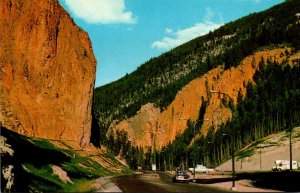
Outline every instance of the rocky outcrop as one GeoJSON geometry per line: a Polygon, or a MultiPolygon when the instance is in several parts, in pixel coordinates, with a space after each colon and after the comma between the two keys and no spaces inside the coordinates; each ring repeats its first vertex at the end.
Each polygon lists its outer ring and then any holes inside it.
{"type": "Polygon", "coordinates": [[[91,43],[87,34],[74,23],[70,16],[61,6],[57,0],[25,0],[21,1],[1,0],[0,5],[0,11],[1,15],[0,20],[0,66],[1,102],[0,123],[4,126],[23,135],[52,139],[57,139],[75,141],[84,146],[89,143],[91,122],[91,102],[93,93],[96,65],[96,61],[92,51],[91,43]]]}
{"type": "Polygon", "coordinates": [[[7,140],[8,139],[1,135],[0,138],[0,146],[1,162],[1,166],[0,170],[1,174],[1,190],[3,190],[6,192],[10,192],[14,184],[14,174],[13,172],[14,166],[9,163],[10,164],[5,163],[5,161],[4,161],[6,158],[11,159],[13,158],[14,151],[11,147],[11,145],[6,142],[7,140]],[[5,158],[3,157],[6,156],[5,158]]]}
{"type": "Polygon", "coordinates": [[[140,111],[134,116],[117,124],[112,124],[109,131],[123,130],[128,132],[129,138],[135,146],[147,147],[155,140],[157,148],[160,148],[175,139],[177,135],[181,134],[186,130],[188,119],[195,122],[199,116],[199,111],[204,102],[206,102],[203,124],[197,123],[196,138],[201,133],[206,135],[209,128],[218,129],[220,125],[230,119],[232,115],[231,110],[222,101],[226,100],[228,102],[230,96],[236,105],[239,92],[245,97],[246,91],[246,86],[248,82],[253,82],[253,77],[255,73],[259,68],[259,64],[262,59],[267,60],[276,61],[280,63],[286,59],[291,60],[299,55],[289,56],[291,49],[287,48],[279,48],[277,49],[260,51],[243,59],[239,65],[226,70],[221,66],[210,71],[206,74],[192,81],[181,89],[177,94],[174,101],[162,112],[152,104],[143,105],[140,111]],[[208,91],[215,90],[228,94],[228,96],[221,94],[213,94],[208,91]]]}

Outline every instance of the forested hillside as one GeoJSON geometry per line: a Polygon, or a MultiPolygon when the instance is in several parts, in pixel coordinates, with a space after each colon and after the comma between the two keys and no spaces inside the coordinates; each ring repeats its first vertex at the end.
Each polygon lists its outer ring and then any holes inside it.
{"type": "MultiPolygon", "coordinates": [[[[92,135],[92,142],[98,145],[103,143],[107,145],[106,132],[112,122],[126,119],[132,116],[146,103],[154,103],[161,109],[166,108],[174,99],[178,91],[192,80],[203,75],[210,70],[224,64],[225,69],[238,65],[241,60],[259,49],[288,46],[293,48],[292,53],[300,49],[300,22],[296,15],[300,8],[300,1],[294,0],[283,3],[263,12],[255,13],[225,25],[218,29],[204,36],[199,37],[141,65],[137,70],[117,81],[95,89],[94,98],[94,117],[92,135]]],[[[299,61],[295,60],[292,67],[286,64],[279,65],[268,61],[262,61],[266,67],[261,66],[260,71],[255,74],[255,84],[247,84],[247,95],[239,97],[238,106],[231,106],[233,115],[230,123],[221,126],[217,132],[211,131],[205,139],[204,135],[196,144],[203,148],[201,152],[207,152],[207,141],[213,144],[211,152],[200,159],[209,159],[213,165],[221,162],[230,152],[230,140],[219,137],[224,133],[237,132],[234,146],[238,148],[269,133],[275,132],[279,130],[290,121],[296,121],[299,117],[299,77],[299,61]],[[294,109],[289,108],[292,105],[294,109]]],[[[175,150],[177,157],[171,161],[178,162],[184,157],[193,157],[195,153],[194,148],[187,148],[192,138],[191,134],[192,122],[186,132],[164,150],[164,157],[172,157],[175,150]]]]}
{"type": "MultiPolygon", "coordinates": [[[[245,146],[270,134],[286,130],[287,131],[300,124],[300,63],[299,60],[291,67],[286,61],[281,64],[268,61],[261,61],[260,68],[256,73],[254,77],[255,84],[251,83],[247,85],[247,96],[239,95],[238,106],[231,106],[233,113],[232,119],[225,124],[222,124],[216,132],[212,127],[206,137],[203,135],[191,146],[189,146],[193,136],[193,123],[191,122],[185,133],[177,138],[174,142],[162,150],[158,157],[165,158],[169,161],[168,157],[173,157],[167,165],[169,167],[180,165],[183,161],[180,159],[189,157],[194,158],[200,163],[204,163],[210,167],[216,166],[230,158],[232,149],[234,149],[237,157],[243,158],[249,156],[244,153],[240,154],[238,150],[245,146]]],[[[192,165],[191,160],[184,161],[185,164],[192,165]]]]}

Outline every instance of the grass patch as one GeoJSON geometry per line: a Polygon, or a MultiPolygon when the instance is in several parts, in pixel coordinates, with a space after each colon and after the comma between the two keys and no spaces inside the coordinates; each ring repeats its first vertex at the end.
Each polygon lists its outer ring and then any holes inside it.
{"type": "Polygon", "coordinates": [[[122,166],[122,165],[115,157],[111,152],[109,152],[102,155],[102,156],[106,158],[107,158],[113,162],[113,164],[117,165],[118,166],[122,166]]]}
{"type": "Polygon", "coordinates": [[[124,168],[122,171],[122,174],[126,174],[124,175],[128,174],[132,174],[134,172],[132,170],[128,168],[124,168]]]}
{"type": "Polygon", "coordinates": [[[37,189],[46,191],[48,190],[52,190],[54,185],[55,188],[60,188],[56,191],[62,190],[67,184],[60,180],[58,176],[54,175],[52,169],[50,165],[45,166],[40,168],[38,168],[32,165],[32,164],[27,163],[22,165],[24,169],[25,170],[29,173],[36,177],[32,180],[34,186],[32,186],[32,189],[37,189]]]}
{"type": "Polygon", "coordinates": [[[248,149],[238,152],[236,155],[238,159],[242,159],[243,158],[252,156],[254,153],[254,148],[249,148],[251,149],[248,149]]]}
{"type": "Polygon", "coordinates": [[[68,186],[64,187],[64,192],[92,192],[96,191],[96,188],[92,186],[95,182],[95,180],[80,179],[72,181],[75,183],[71,186],[68,186]]]}
{"type": "Polygon", "coordinates": [[[250,148],[253,148],[260,144],[265,142],[267,140],[263,138],[261,139],[260,139],[248,146],[248,150],[250,148]]]}
{"type": "MultiPolygon", "coordinates": [[[[7,144],[9,144],[14,151],[14,156],[12,157],[5,155],[1,158],[1,164],[13,164],[16,173],[15,178],[15,183],[12,192],[91,192],[97,190],[92,186],[97,178],[110,175],[117,175],[108,168],[104,167],[90,157],[83,157],[78,153],[71,149],[63,149],[56,146],[48,140],[22,136],[11,131],[5,128],[1,128],[1,135],[7,138],[7,144]],[[68,177],[72,180],[73,183],[65,183],[64,181],[60,180],[58,176],[53,174],[52,165],[57,165],[67,172],[68,177]]],[[[108,162],[114,167],[119,167],[121,171],[125,174],[132,172],[128,169],[127,169],[111,154],[99,154],[98,157],[108,162]]]]}
{"type": "Polygon", "coordinates": [[[285,141],[289,138],[289,134],[285,134],[285,135],[281,137],[279,141],[285,141]]]}
{"type": "Polygon", "coordinates": [[[271,141],[267,143],[264,144],[274,145],[272,146],[278,146],[279,145],[278,142],[275,142],[271,141]]]}
{"type": "Polygon", "coordinates": [[[58,176],[54,175],[50,164],[44,167],[40,168],[38,168],[28,163],[23,165],[24,170],[25,170],[33,176],[31,180],[30,190],[31,188],[31,190],[41,192],[39,191],[46,192],[91,192],[96,190],[96,188],[92,186],[95,182],[95,180],[92,180],[82,177],[78,179],[72,179],[73,183],[74,184],[68,183],[64,183],[64,182],[60,180],[58,176]]]}
{"type": "Polygon", "coordinates": [[[111,159],[114,163],[119,165],[120,163],[111,152],[109,152],[102,155],[105,157],[111,159]]]}
{"type": "Polygon", "coordinates": [[[28,141],[32,143],[37,147],[47,149],[51,149],[60,150],[57,148],[51,143],[47,140],[45,139],[41,139],[31,138],[31,137],[27,139],[28,141]]]}
{"type": "Polygon", "coordinates": [[[266,140],[267,139],[260,139],[256,141],[251,144],[246,148],[238,152],[237,152],[235,156],[239,159],[242,159],[243,158],[252,156],[254,154],[254,150],[256,149],[259,144],[264,144],[266,140]]]}
{"type": "Polygon", "coordinates": [[[97,178],[103,176],[112,175],[113,173],[109,170],[105,168],[96,162],[88,158],[87,158],[76,156],[76,158],[72,159],[70,163],[65,163],[62,165],[62,169],[66,171],[72,175],[73,173],[73,176],[79,173],[80,174],[87,178],[97,178]],[[83,168],[81,165],[81,164],[85,166],[83,168]]]}

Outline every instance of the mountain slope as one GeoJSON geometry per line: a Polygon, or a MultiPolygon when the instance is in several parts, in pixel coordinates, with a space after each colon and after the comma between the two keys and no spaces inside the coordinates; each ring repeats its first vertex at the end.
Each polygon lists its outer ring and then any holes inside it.
{"type": "MultiPolygon", "coordinates": [[[[175,49],[149,61],[140,67],[134,72],[113,83],[95,89],[94,102],[94,115],[98,121],[100,133],[93,133],[99,136],[101,142],[106,143],[106,132],[109,128],[114,131],[116,127],[126,130],[135,145],[151,145],[151,135],[156,135],[153,130],[158,130],[158,139],[167,138],[159,141],[165,144],[172,140],[179,134],[185,132],[187,119],[197,120],[200,115],[199,111],[206,100],[206,94],[209,89],[219,89],[225,92],[229,92],[230,96],[237,100],[239,88],[244,95],[245,88],[251,76],[245,79],[241,78],[247,70],[239,66],[244,64],[241,60],[267,45],[267,49],[262,56],[258,56],[254,65],[258,65],[260,57],[267,59],[271,56],[280,61],[287,57],[299,58],[297,54],[293,57],[290,51],[281,50],[276,54],[271,54],[276,51],[271,47],[283,49],[290,47],[297,50],[300,46],[299,21],[295,16],[300,7],[300,1],[288,1],[263,12],[253,14],[230,23],[209,34],[195,39],[175,49]],[[183,98],[186,102],[184,111],[179,110],[183,104],[170,108],[180,94],[181,90],[188,88],[187,84],[193,84],[195,78],[209,76],[204,74],[210,71],[210,73],[219,71],[209,83],[220,85],[215,88],[207,87],[205,81],[200,82],[189,90],[195,97],[183,98]],[[235,78],[230,76],[238,76],[240,81],[236,88],[230,87],[235,78]],[[160,119],[160,113],[153,116],[153,112],[169,112],[167,117],[160,119]],[[218,83],[218,77],[224,74],[228,74],[228,78],[218,83]],[[188,112],[193,108],[191,114],[185,117],[180,115],[183,111],[188,112]],[[139,116],[139,112],[145,114],[136,120],[133,115],[139,116]],[[195,88],[203,86],[202,94],[195,88]],[[154,110],[148,110],[148,115],[144,110],[154,106],[154,110]],[[238,67],[232,73],[230,67],[238,67]],[[175,118],[177,123],[173,125],[175,118]],[[145,105],[150,103],[154,105],[145,105]]],[[[217,126],[230,118],[231,111],[227,108],[218,108],[219,114],[215,112],[210,112],[210,122],[215,118],[215,123],[205,123],[203,127],[208,128],[212,125],[217,126]],[[219,120],[221,114],[223,119],[219,120]]],[[[217,103],[221,104],[216,95],[211,98],[217,103]]],[[[250,68],[253,76],[257,68],[250,68]]],[[[213,108],[205,110],[212,111],[218,107],[213,108]]],[[[228,104],[230,100],[226,99],[228,104]]]]}
{"type": "Polygon", "coordinates": [[[171,104],[161,111],[152,104],[143,105],[136,115],[119,123],[115,122],[109,129],[109,134],[115,135],[116,131],[119,130],[128,132],[128,137],[134,146],[139,146],[146,147],[151,144],[151,133],[157,135],[156,140],[156,146],[160,148],[175,140],[176,136],[183,134],[188,125],[188,121],[196,122],[200,115],[200,108],[206,106],[201,119],[205,120],[202,125],[198,124],[196,129],[196,133],[200,132],[206,136],[210,128],[218,129],[219,126],[227,121],[232,117],[232,113],[228,104],[231,99],[225,97],[211,94],[207,92],[211,90],[216,90],[227,93],[233,100],[233,104],[237,104],[238,96],[246,96],[246,85],[253,81],[253,77],[255,73],[259,68],[261,60],[268,61],[274,61],[281,63],[285,60],[290,60],[295,54],[290,53],[291,48],[278,48],[276,49],[259,51],[254,54],[249,56],[242,60],[240,65],[226,70],[220,66],[210,71],[204,75],[190,82],[179,91],[171,104]]]}

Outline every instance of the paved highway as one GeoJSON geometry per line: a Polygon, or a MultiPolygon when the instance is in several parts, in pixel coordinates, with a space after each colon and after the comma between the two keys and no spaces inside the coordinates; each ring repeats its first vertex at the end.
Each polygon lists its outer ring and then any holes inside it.
{"type": "Polygon", "coordinates": [[[226,190],[209,187],[203,185],[192,183],[184,184],[186,183],[176,183],[172,182],[171,176],[165,173],[157,173],[156,177],[151,173],[146,173],[144,174],[136,174],[116,177],[111,179],[123,192],[223,192],[226,190]]]}

